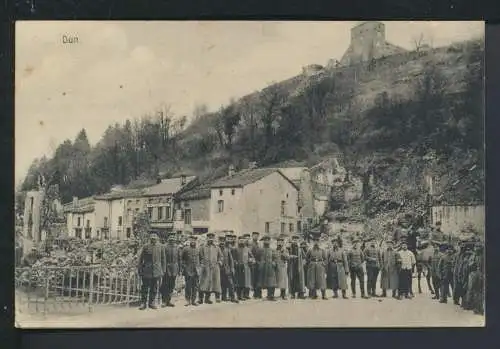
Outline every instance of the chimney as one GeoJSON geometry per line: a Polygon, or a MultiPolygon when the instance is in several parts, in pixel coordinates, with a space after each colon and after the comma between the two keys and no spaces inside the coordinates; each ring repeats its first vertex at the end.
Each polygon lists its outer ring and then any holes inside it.
{"type": "Polygon", "coordinates": [[[228,171],[228,176],[233,176],[235,173],[235,169],[234,165],[230,165],[228,171]]]}
{"type": "Polygon", "coordinates": [[[78,203],[78,197],[74,196],[73,199],[72,204],[73,202],[73,207],[76,207],[78,203]]]}
{"type": "Polygon", "coordinates": [[[186,175],[181,175],[181,184],[183,187],[186,183],[186,175]]]}

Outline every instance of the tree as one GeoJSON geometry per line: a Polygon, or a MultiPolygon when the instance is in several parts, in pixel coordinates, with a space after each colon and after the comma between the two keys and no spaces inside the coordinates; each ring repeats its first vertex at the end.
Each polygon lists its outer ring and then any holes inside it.
{"type": "Polygon", "coordinates": [[[273,83],[259,93],[259,99],[257,109],[259,123],[262,125],[264,133],[264,142],[261,156],[265,157],[270,148],[273,146],[275,130],[276,130],[279,124],[280,114],[280,108],[286,98],[284,92],[278,84],[273,83]]]}

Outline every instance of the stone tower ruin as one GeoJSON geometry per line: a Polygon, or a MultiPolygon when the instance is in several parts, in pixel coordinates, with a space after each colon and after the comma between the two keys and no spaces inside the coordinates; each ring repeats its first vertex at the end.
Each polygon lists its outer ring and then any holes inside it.
{"type": "Polygon", "coordinates": [[[351,29],[351,41],[349,47],[340,61],[341,65],[351,65],[369,61],[372,59],[377,59],[382,57],[404,52],[407,51],[402,48],[387,42],[385,36],[385,26],[382,22],[374,21],[370,21],[366,22],[362,22],[351,29]]]}

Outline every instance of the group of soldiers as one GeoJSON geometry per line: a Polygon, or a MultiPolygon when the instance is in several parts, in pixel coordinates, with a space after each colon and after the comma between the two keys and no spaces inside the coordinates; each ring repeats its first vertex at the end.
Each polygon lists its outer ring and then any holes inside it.
{"type": "Polygon", "coordinates": [[[251,290],[253,299],[262,299],[264,291],[267,300],[274,301],[290,297],[294,299],[327,299],[326,290],[333,290],[333,298],[348,299],[347,293],[349,285],[353,299],[357,294],[357,283],[362,298],[387,297],[388,291],[392,291],[392,297],[398,299],[411,299],[413,295],[412,279],[416,269],[418,276],[418,289],[421,294],[420,275],[425,272],[430,291],[441,303],[446,303],[450,287],[453,291],[453,300],[464,308],[483,313],[483,283],[484,275],[482,246],[479,242],[462,241],[456,253],[450,244],[426,241],[420,243],[418,250],[406,238],[398,239],[395,244],[391,238],[379,244],[374,238],[363,241],[355,238],[350,248],[345,248],[341,236],[333,238],[328,248],[320,247],[320,236],[314,236],[311,245],[296,235],[289,237],[281,236],[276,239],[276,247],[271,247],[271,236],[262,236],[257,232],[236,237],[233,233],[218,237],[217,242],[213,233],[207,234],[207,240],[198,246],[197,236],[189,236],[187,245],[178,243],[175,234],[169,235],[165,244],[160,242],[157,234],[151,234],[151,241],[139,253],[139,274],[142,278],[141,297],[141,309],[151,308],[156,309],[155,300],[159,288],[163,307],[173,307],[171,300],[177,276],[184,276],[186,306],[195,306],[224,301],[236,303],[250,299],[251,290]],[[376,292],[379,273],[381,294],[376,292]],[[365,274],[367,289],[365,293],[365,274]]]}

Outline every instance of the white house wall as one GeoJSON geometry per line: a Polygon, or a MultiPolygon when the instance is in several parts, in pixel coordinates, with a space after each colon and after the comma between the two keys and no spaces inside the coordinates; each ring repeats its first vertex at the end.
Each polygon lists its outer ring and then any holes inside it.
{"type": "Polygon", "coordinates": [[[473,226],[476,230],[482,234],[485,232],[485,210],[484,205],[479,205],[475,206],[436,206],[432,207],[432,212],[431,216],[432,224],[436,224],[439,220],[441,223],[441,230],[446,234],[458,235],[463,227],[469,224],[473,226]]]}
{"type": "Polygon", "coordinates": [[[219,188],[211,190],[210,219],[210,231],[218,231],[231,230],[235,232],[235,234],[239,234],[243,228],[242,225],[241,215],[245,210],[243,196],[243,188],[219,188]],[[218,200],[224,200],[224,208],[223,212],[218,212],[218,200]],[[234,194],[232,194],[232,190],[234,190],[234,194]],[[222,191],[222,195],[220,195],[220,191],[222,191]]]}
{"type": "Polygon", "coordinates": [[[298,204],[298,191],[291,183],[278,173],[274,172],[268,176],[244,187],[244,206],[245,210],[241,211],[242,221],[242,230],[236,233],[249,233],[253,231],[264,233],[266,221],[270,223],[269,233],[273,235],[281,234],[281,223],[285,223],[285,234],[290,234],[289,224],[293,224],[293,232],[297,232],[298,204]],[[285,201],[287,209],[286,217],[281,217],[281,201],[285,201]]]}

